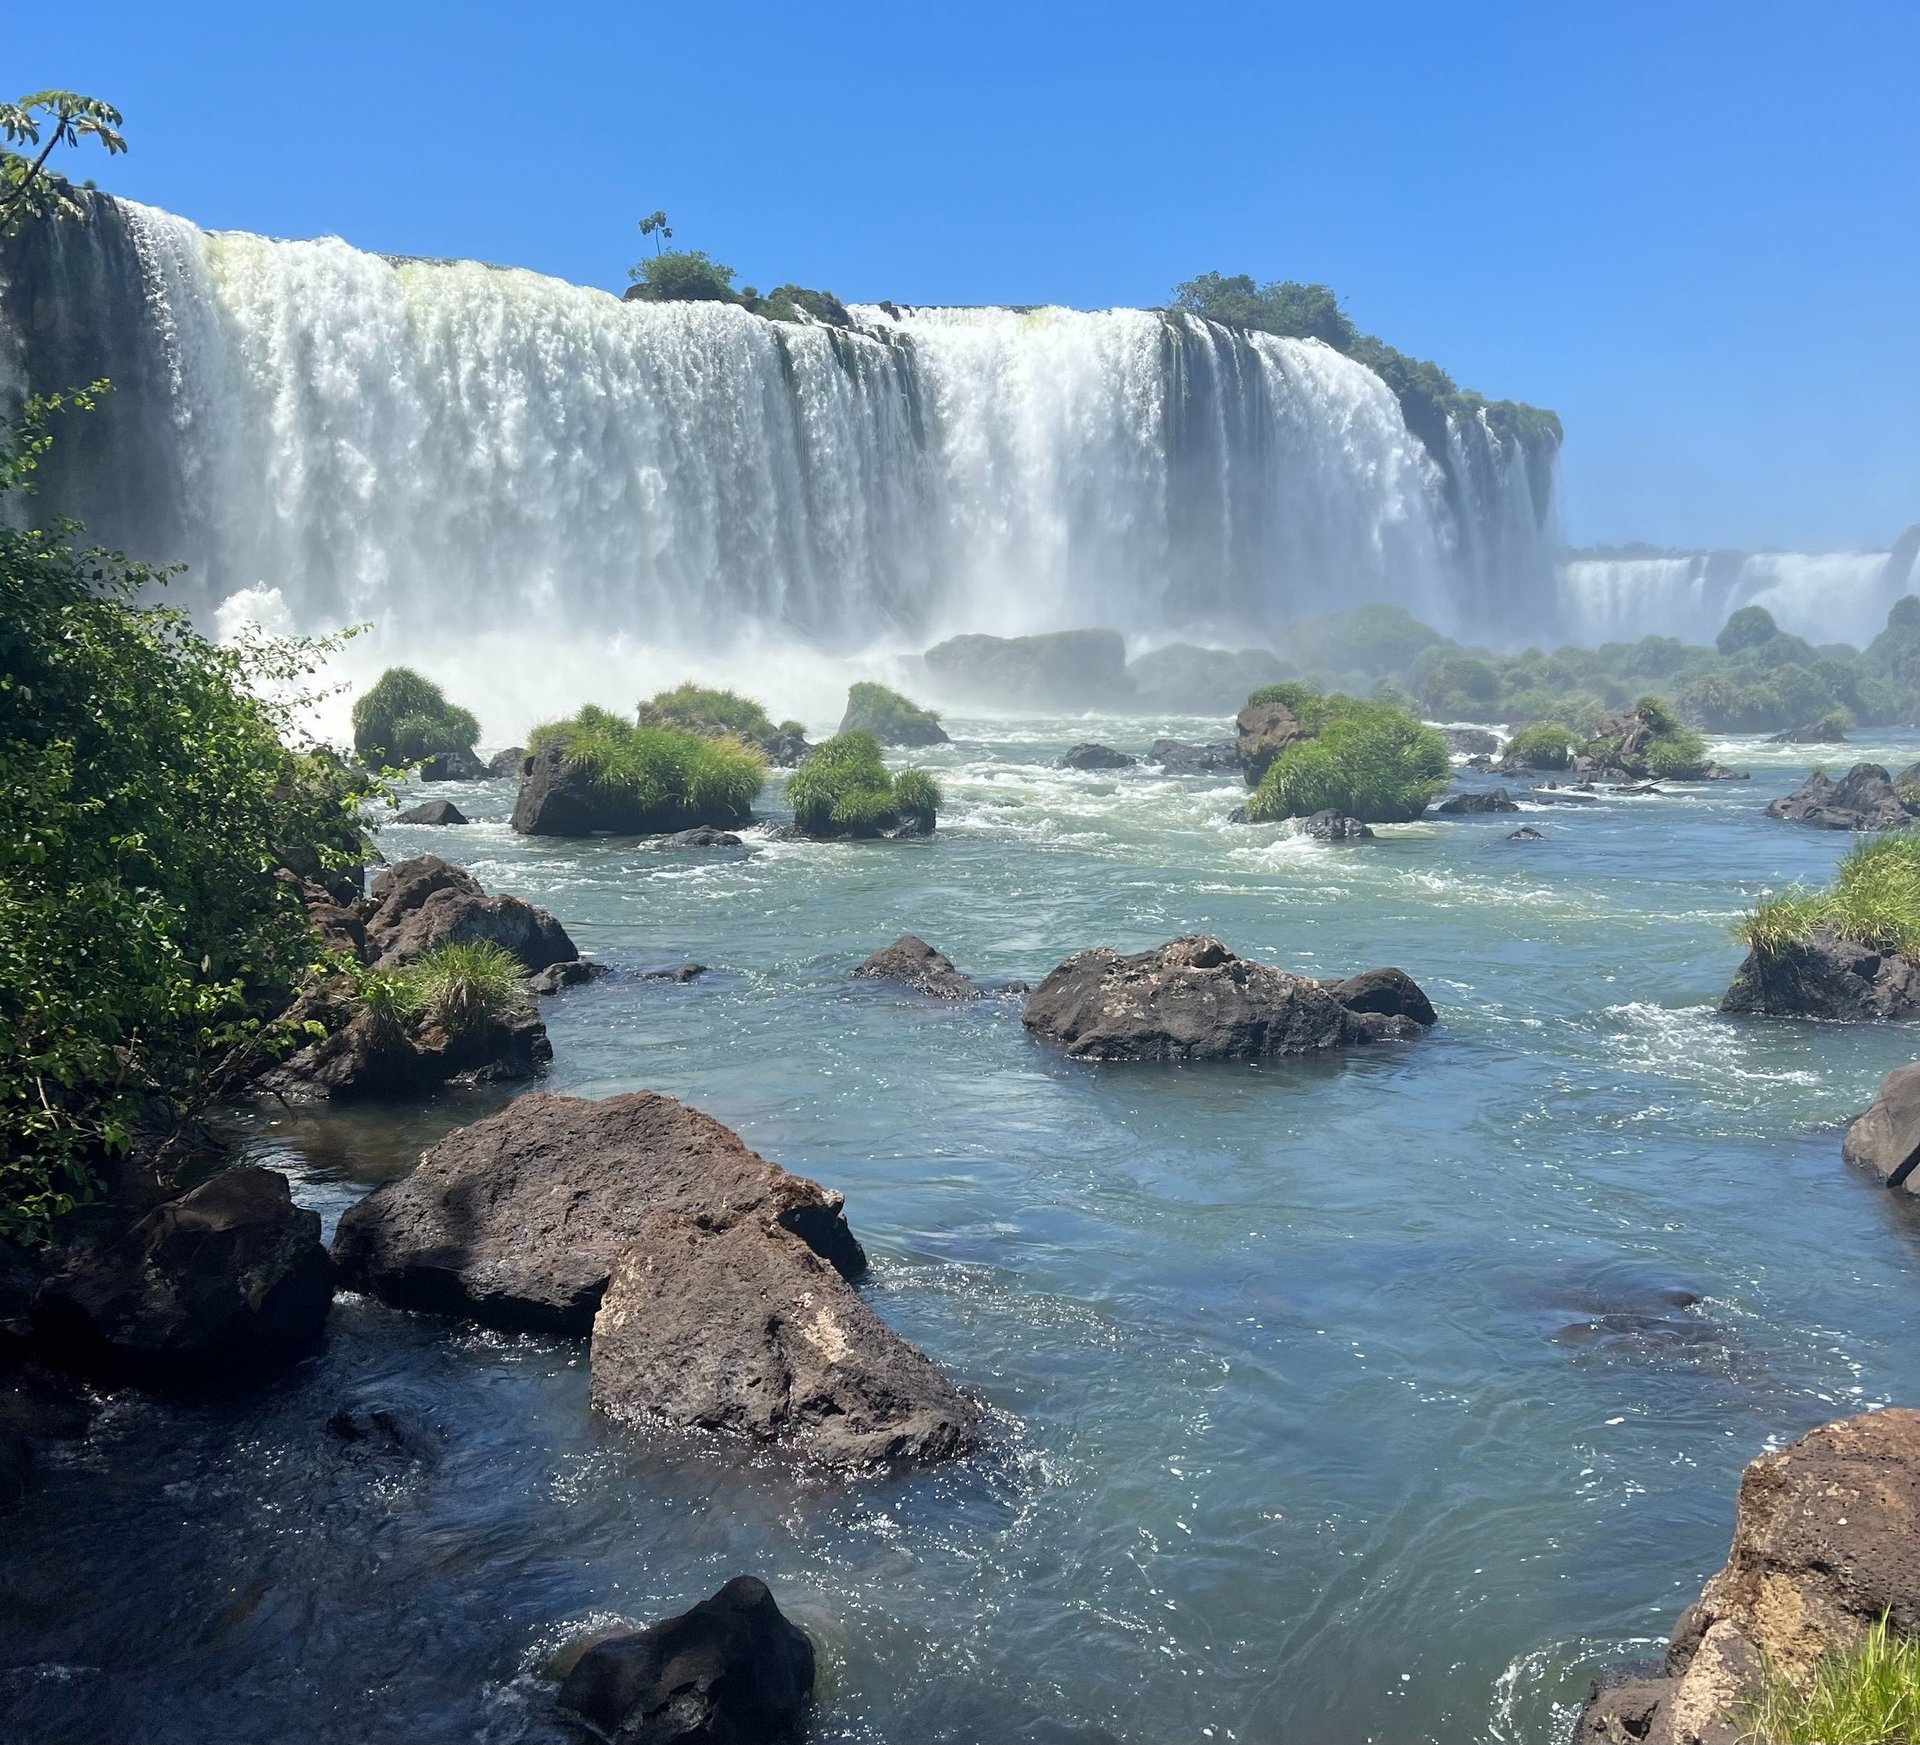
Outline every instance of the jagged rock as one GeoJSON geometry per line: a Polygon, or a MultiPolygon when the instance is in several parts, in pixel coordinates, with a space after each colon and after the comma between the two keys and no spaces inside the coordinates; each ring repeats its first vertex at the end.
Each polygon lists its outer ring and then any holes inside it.
{"type": "Polygon", "coordinates": [[[1915,1165],[1920,1162],[1920,1063],[1898,1068],[1885,1076],[1869,1108],[1846,1127],[1842,1151],[1845,1162],[1869,1169],[1886,1187],[1920,1195],[1920,1177],[1915,1177],[1915,1165]]]}
{"type": "Polygon", "coordinates": [[[591,1395],[594,1405],[618,1418],[714,1432],[782,1445],[790,1452],[837,1467],[863,1467],[879,1462],[933,1464],[966,1451],[978,1437],[979,1413],[920,1351],[886,1326],[827,1262],[765,1212],[733,1209],[657,1213],[621,1251],[592,1327],[591,1395]]]}
{"type": "Polygon", "coordinates": [[[801,731],[775,729],[772,734],[761,738],[759,742],[766,753],[768,761],[773,767],[794,768],[804,762],[814,748],[801,731]]]}
{"type": "Polygon", "coordinates": [[[435,754],[422,762],[420,766],[421,780],[429,782],[485,779],[490,770],[471,749],[456,748],[435,754]]]}
{"type": "Polygon", "coordinates": [[[528,754],[525,747],[513,746],[502,750],[489,759],[486,765],[486,776],[495,779],[518,779],[528,754]]]}
{"type": "Polygon", "coordinates": [[[1917,814],[1902,796],[1882,766],[1860,762],[1836,783],[1822,771],[1814,771],[1801,787],[1788,796],[1771,802],[1765,810],[1768,817],[1833,829],[1881,831],[1912,826],[1917,814]]]}
{"type": "Polygon", "coordinates": [[[405,1307],[463,1314],[495,1325],[581,1335],[589,1330],[617,1256],[652,1213],[671,1210],[695,1216],[756,1215],[790,1230],[849,1278],[864,1268],[865,1255],[844,1221],[842,1196],[758,1157],[731,1129],[672,1099],[641,1091],[597,1101],[540,1093],[520,1097],[492,1116],[450,1134],[424,1156],[411,1175],[376,1189],[342,1215],[332,1250],[343,1283],[405,1307]]]}
{"type": "Polygon", "coordinates": [[[214,1379],[243,1379],[302,1357],[320,1342],[333,1288],[332,1270],[321,1242],[319,1214],[293,1206],[286,1176],[265,1168],[238,1165],[156,1208],[115,1239],[79,1249],[39,1288],[32,1309],[35,1348],[51,1361],[141,1384],[158,1385],[214,1379]]]}
{"type": "Polygon", "coordinates": [[[258,1088],[287,1102],[391,1100],[425,1096],[445,1086],[511,1082],[537,1076],[552,1062],[552,1046],[530,995],[522,995],[496,1017],[455,1032],[428,1020],[409,1027],[363,1007],[346,1013],[324,993],[297,1004],[290,1016],[296,1020],[317,1015],[329,1033],[262,1074],[258,1088]]]}
{"type": "Polygon", "coordinates": [[[742,1575],[687,1611],[642,1630],[609,1637],[591,1645],[566,1675],[556,1699],[618,1745],[781,1745],[798,1737],[815,1684],[815,1654],[806,1634],[783,1617],[763,1581],[742,1575]]]}
{"type": "Polygon", "coordinates": [[[1530,826],[1523,826],[1507,834],[1506,841],[1517,843],[1531,843],[1545,840],[1542,832],[1530,826]]]}
{"type": "Polygon", "coordinates": [[[1224,821],[1230,824],[1243,825],[1251,822],[1248,808],[1243,804],[1230,809],[1224,821]]]}
{"type": "Polygon", "coordinates": [[[1327,987],[1311,979],[1238,957],[1209,935],[1185,935],[1152,950],[1126,957],[1104,947],[1070,957],[1045,978],[1027,1002],[1022,1022],[1031,1033],[1075,1058],[1144,1061],[1250,1060],[1421,1035],[1425,1026],[1407,1015],[1352,1010],[1327,987]]]}
{"type": "Polygon", "coordinates": [[[667,835],[652,845],[657,849],[668,851],[719,849],[734,849],[742,846],[742,840],[737,834],[702,825],[667,835]]]}
{"type": "Polygon", "coordinates": [[[1298,720],[1284,703],[1272,701],[1247,705],[1236,716],[1236,755],[1247,787],[1256,787],[1273,761],[1290,745],[1304,736],[1298,720]]]}
{"type": "Polygon", "coordinates": [[[857,976],[895,981],[933,998],[965,1001],[982,997],[982,991],[944,955],[915,935],[903,935],[890,945],[874,953],[852,972],[857,976]]]}
{"type": "Polygon", "coordinates": [[[981,634],[956,636],[925,651],[926,670],[944,694],[969,700],[1015,707],[1079,706],[1120,700],[1127,696],[1125,640],[1115,631],[1077,630],[1008,638],[981,634]]]}
{"type": "Polygon", "coordinates": [[[1722,1002],[1721,1011],[1732,1014],[1786,1016],[1858,1021],[1897,1020],[1920,1016],[1920,965],[1896,953],[1879,951],[1840,938],[1824,927],[1815,927],[1807,938],[1750,950],[1722,1002]]]}
{"type": "Polygon", "coordinates": [[[1651,782],[1623,784],[1612,787],[1610,791],[1617,796],[1633,797],[1660,796],[1665,791],[1651,782]]]}
{"type": "Polygon", "coordinates": [[[487,939],[511,952],[531,974],[580,955],[563,927],[550,913],[508,893],[489,897],[472,875],[432,854],[394,864],[375,878],[369,897],[359,908],[375,966],[390,969],[415,960],[438,945],[487,939]]]}
{"type": "Polygon", "coordinates": [[[1631,1676],[1596,1684],[1574,1734],[1585,1745],[1634,1740],[1650,1745],[1730,1745],[1747,1736],[1748,1707],[1759,1691],[1763,1665],[1802,1675],[1825,1653],[1851,1645],[1884,1616],[1901,1636],[1920,1631],[1920,1411],[1894,1409],[1833,1421],[1750,1463],[1741,1480],[1730,1558],[1676,1624],[1659,1677],[1631,1676]]]}
{"type": "Polygon", "coordinates": [[[1069,749],[1058,762],[1060,768],[1087,771],[1106,771],[1134,767],[1138,760],[1132,756],[1094,742],[1083,742],[1069,749]]]}
{"type": "Polygon", "coordinates": [[[368,944],[359,900],[339,901],[331,891],[311,882],[301,881],[290,870],[282,868],[275,877],[297,889],[306,909],[310,924],[325,946],[363,964],[369,959],[368,944]]]}
{"type": "Polygon", "coordinates": [[[1297,833],[1319,840],[1349,842],[1375,839],[1375,833],[1369,825],[1357,819],[1332,810],[1324,810],[1301,817],[1293,822],[1297,833]]]}
{"type": "Polygon", "coordinates": [[[437,799],[427,801],[396,814],[393,822],[400,824],[443,826],[462,825],[469,821],[450,800],[437,799]]]}
{"type": "Polygon", "coordinates": [[[1452,753],[1469,757],[1492,756],[1498,754],[1502,742],[1499,735],[1486,729],[1467,727],[1449,727],[1438,730],[1452,753]]]}
{"type": "Polygon", "coordinates": [[[1234,741],[1195,744],[1163,738],[1154,741],[1147,755],[1147,762],[1159,764],[1164,774],[1177,775],[1235,772],[1239,770],[1239,758],[1234,741]]]}
{"type": "Polygon", "coordinates": [[[528,989],[531,994],[542,997],[553,995],[567,988],[588,983],[611,973],[610,966],[599,961],[578,958],[552,965],[529,979],[528,989]]]}
{"type": "Polygon", "coordinates": [[[1452,796],[1435,808],[1437,813],[1452,815],[1474,815],[1516,812],[1520,809],[1503,786],[1487,791],[1464,792],[1452,796]]]}

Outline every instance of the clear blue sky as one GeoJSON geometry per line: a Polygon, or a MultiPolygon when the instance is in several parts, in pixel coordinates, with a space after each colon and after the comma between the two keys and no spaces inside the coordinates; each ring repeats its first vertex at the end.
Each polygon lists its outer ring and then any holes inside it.
{"type": "Polygon", "coordinates": [[[858,300],[1161,303],[1177,280],[1208,268],[1331,283],[1363,327],[1446,366],[1463,385],[1556,407],[1567,424],[1563,495],[1570,539],[1734,546],[1884,544],[1920,515],[1920,0],[1597,4],[1071,5],[520,4],[334,0],[323,6],[70,0],[12,10],[4,31],[7,87],[67,86],[109,98],[126,111],[130,157],[76,159],[73,171],[202,223],[300,237],[334,232],[373,250],[481,257],[617,288],[641,246],[634,219],[664,206],[683,246],[703,247],[762,287],[792,279],[858,300]]]}

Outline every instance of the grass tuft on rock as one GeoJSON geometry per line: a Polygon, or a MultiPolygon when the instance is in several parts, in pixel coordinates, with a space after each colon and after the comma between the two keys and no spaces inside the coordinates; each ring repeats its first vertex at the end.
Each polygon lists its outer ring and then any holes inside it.
{"type": "Polygon", "coordinates": [[[569,719],[536,726],[528,742],[531,752],[558,746],[567,768],[580,772],[601,792],[624,803],[634,814],[637,829],[670,829],[696,823],[726,824],[744,822],[765,782],[765,756],[758,748],[730,736],[715,738],[672,728],[631,724],[607,710],[589,704],[569,719]]]}
{"type": "Polygon", "coordinates": [[[393,667],[386,670],[375,684],[353,703],[351,714],[356,755],[369,764],[399,767],[450,754],[471,756],[480,728],[475,716],[449,702],[438,686],[411,668],[393,667]]]}
{"type": "Polygon", "coordinates": [[[1579,736],[1558,722],[1540,722],[1514,735],[1502,753],[1503,759],[1516,759],[1535,769],[1562,770],[1568,767],[1575,752],[1583,743],[1579,736]]]}
{"type": "Polygon", "coordinates": [[[858,731],[842,734],[819,745],[788,781],[786,792],[798,827],[805,835],[870,837],[908,823],[921,830],[932,830],[941,798],[937,783],[924,772],[911,769],[892,777],[882,761],[879,745],[871,734],[858,731]]]}
{"type": "Polygon", "coordinates": [[[1821,926],[1840,938],[1876,950],[1920,958],[1920,839],[1905,833],[1863,839],[1841,861],[1832,885],[1824,893],[1795,888],[1764,900],[1734,925],[1735,938],[1764,955],[1805,939],[1821,926]]]}
{"type": "Polygon", "coordinates": [[[882,744],[911,746],[945,742],[948,737],[936,712],[922,707],[897,692],[874,682],[858,682],[849,687],[847,707],[840,725],[840,734],[864,733],[882,744]]]}
{"type": "Polygon", "coordinates": [[[690,681],[661,692],[638,705],[637,715],[639,726],[669,728],[710,737],[732,736],[751,743],[765,743],[776,731],[763,705],[731,690],[705,687],[690,681]]]}
{"type": "MultiPolygon", "coordinates": [[[[1310,719],[1325,723],[1312,736],[1289,745],[1273,762],[1248,801],[1247,816],[1254,822],[1277,821],[1330,809],[1371,824],[1416,819],[1446,786],[1452,772],[1447,747],[1440,735],[1397,707],[1309,693],[1297,702],[1284,696],[1269,699],[1284,702],[1305,727],[1310,719]]],[[[1294,690],[1276,685],[1269,691],[1294,690]]]]}
{"type": "Polygon", "coordinates": [[[398,1038],[418,1024],[433,1024],[452,1034],[463,1036],[498,1020],[519,996],[527,970],[514,954],[490,940],[444,943],[398,969],[370,972],[361,979],[358,996],[384,1034],[398,1038]]]}
{"type": "Polygon", "coordinates": [[[1828,1653],[1802,1678],[1775,1666],[1766,1667],[1762,1693],[1746,1717],[1743,1739],[1767,1745],[1909,1745],[1920,1738],[1920,1640],[1893,1631],[1885,1615],[1852,1646],[1828,1653]]]}

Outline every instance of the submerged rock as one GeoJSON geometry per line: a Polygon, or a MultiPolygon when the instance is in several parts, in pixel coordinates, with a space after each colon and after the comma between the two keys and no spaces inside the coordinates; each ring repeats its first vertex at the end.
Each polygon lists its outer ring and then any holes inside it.
{"type": "Polygon", "coordinates": [[[1821,771],[1814,771],[1798,790],[1767,805],[1766,816],[1823,828],[1879,831],[1912,826],[1916,816],[1882,766],[1865,762],[1856,765],[1837,783],[1821,771]]]}
{"type": "Polygon", "coordinates": [[[1731,1014],[1784,1016],[1853,1021],[1901,1020],[1920,1015],[1920,965],[1897,953],[1879,951],[1840,938],[1825,927],[1816,926],[1805,939],[1750,949],[1722,1002],[1721,1011],[1731,1014]]]}
{"type": "Polygon", "coordinates": [[[1727,1563],[1681,1616],[1657,1674],[1597,1681],[1575,1728],[1578,1745],[1635,1740],[1650,1745],[1730,1745],[1747,1735],[1748,1707],[1759,1693],[1763,1666],[1802,1676],[1827,1652],[1852,1646],[1884,1616],[1901,1636],[1920,1628],[1920,1411],[1894,1409],[1833,1421],[1750,1463],[1741,1478],[1733,1542],[1727,1563]]]}
{"type": "Polygon", "coordinates": [[[400,824],[443,826],[462,825],[469,821],[450,800],[437,799],[424,802],[397,814],[392,822],[400,824]]]}
{"type": "Polygon", "coordinates": [[[1295,833],[1319,840],[1349,842],[1375,839],[1375,833],[1369,825],[1357,819],[1332,810],[1322,810],[1294,820],[1295,833]]]}
{"type": "Polygon", "coordinates": [[[617,1745],[779,1745],[798,1737],[815,1684],[815,1654],[808,1637],[784,1617],[762,1580],[741,1575],[689,1610],[644,1629],[605,1638],[589,1647],[567,1674],[558,1693],[558,1704],[578,1714],[617,1745]]]}
{"type": "Polygon", "coordinates": [[[1105,947],[1077,954],[1054,969],[1028,999],[1022,1022],[1031,1033],[1075,1058],[1148,1061],[1252,1060],[1421,1035],[1433,1019],[1431,1006],[1403,971],[1380,971],[1330,985],[1236,956],[1217,940],[1205,935],[1184,935],[1152,950],[1125,957],[1105,947]],[[1402,1010],[1381,1010],[1373,1004],[1390,982],[1402,1010]],[[1345,1003],[1364,995],[1358,1008],[1345,1003]]]}
{"type": "Polygon", "coordinates": [[[596,1101],[538,1092],[519,1098],[492,1116],[450,1134],[424,1156],[411,1175],[374,1190],[342,1215],[332,1250],[343,1283],[405,1307],[461,1314],[490,1324],[576,1335],[588,1332],[619,1253],[654,1212],[761,1217],[789,1230],[847,1277],[858,1276],[866,1258],[844,1220],[842,1196],[769,1163],[713,1118],[672,1099],[643,1091],[596,1101]]]}
{"type": "Polygon", "coordinates": [[[1304,735],[1298,720],[1283,702],[1249,703],[1236,717],[1236,757],[1248,788],[1257,787],[1272,762],[1288,747],[1304,735]]]}
{"type": "Polygon", "coordinates": [[[1497,787],[1489,791],[1463,792],[1450,797],[1435,808],[1437,813],[1450,815],[1474,815],[1518,812],[1519,808],[1504,787],[1497,787]]]}
{"type": "Polygon", "coordinates": [[[1545,840],[1543,833],[1532,826],[1523,826],[1507,834],[1505,841],[1516,843],[1524,843],[1539,842],[1545,840]]]}
{"type": "Polygon", "coordinates": [[[666,968],[635,972],[635,979],[672,982],[683,986],[708,972],[708,966],[697,963],[688,963],[666,968]]]}
{"type": "Polygon", "coordinates": [[[511,952],[530,974],[578,957],[579,952],[554,915],[509,893],[489,897],[473,875],[431,854],[393,864],[375,878],[368,899],[357,905],[374,966],[390,969],[409,963],[442,944],[487,940],[511,952]]]}
{"type": "Polygon", "coordinates": [[[944,955],[915,935],[903,935],[890,945],[872,954],[852,972],[857,976],[894,981],[934,998],[964,1001],[982,997],[982,990],[944,955]]]}
{"type": "Polygon", "coordinates": [[[1154,741],[1148,752],[1146,762],[1159,764],[1164,774],[1177,775],[1237,772],[1240,766],[1235,741],[1226,741],[1198,744],[1163,738],[1154,741]]]}
{"type": "Polygon", "coordinates": [[[41,1354],[64,1365],[146,1385],[252,1378],[306,1355],[320,1342],[333,1290],[332,1269],[320,1238],[320,1215],[293,1205],[286,1176],[271,1169],[238,1165],[156,1208],[115,1239],[78,1249],[38,1290],[32,1311],[35,1345],[41,1354]]]}
{"type": "Polygon", "coordinates": [[[670,834],[661,838],[652,845],[657,849],[667,851],[680,851],[718,849],[737,849],[743,845],[741,837],[732,832],[703,825],[670,834]]]}
{"type": "Polygon", "coordinates": [[[623,1246],[592,1326],[591,1395],[594,1405],[620,1419],[709,1431],[768,1443],[834,1467],[855,1468],[881,1463],[932,1464],[966,1451],[978,1436],[979,1413],[920,1351],[886,1326],[828,1263],[762,1209],[663,1212],[647,1220],[631,1242],[623,1246]]]}
{"type": "Polygon", "coordinates": [[[1841,1154],[1846,1162],[1867,1169],[1889,1189],[1903,1189],[1910,1194],[1920,1194],[1920,1179],[1915,1176],[1915,1165],[1920,1162],[1920,1063],[1898,1068],[1885,1076],[1868,1110],[1847,1125],[1841,1154]]]}
{"type": "Polygon", "coordinates": [[[1086,771],[1108,771],[1135,767],[1138,760],[1132,756],[1094,742],[1082,742],[1069,749],[1059,760],[1059,768],[1086,771]]]}
{"type": "Polygon", "coordinates": [[[587,984],[611,973],[611,967],[600,961],[576,958],[549,967],[529,979],[528,990],[533,995],[542,997],[554,995],[566,988],[587,984]]]}

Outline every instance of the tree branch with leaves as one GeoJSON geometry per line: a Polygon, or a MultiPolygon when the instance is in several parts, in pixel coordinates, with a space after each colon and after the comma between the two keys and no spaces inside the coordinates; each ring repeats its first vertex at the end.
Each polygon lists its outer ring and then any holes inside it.
{"type": "Polygon", "coordinates": [[[64,183],[46,169],[49,159],[59,146],[78,147],[84,139],[93,138],[111,155],[126,151],[120,111],[101,100],[68,91],[46,90],[0,104],[0,136],[11,146],[27,150],[0,150],[0,235],[11,234],[25,219],[38,217],[79,218],[83,209],[66,191],[64,183]]]}

